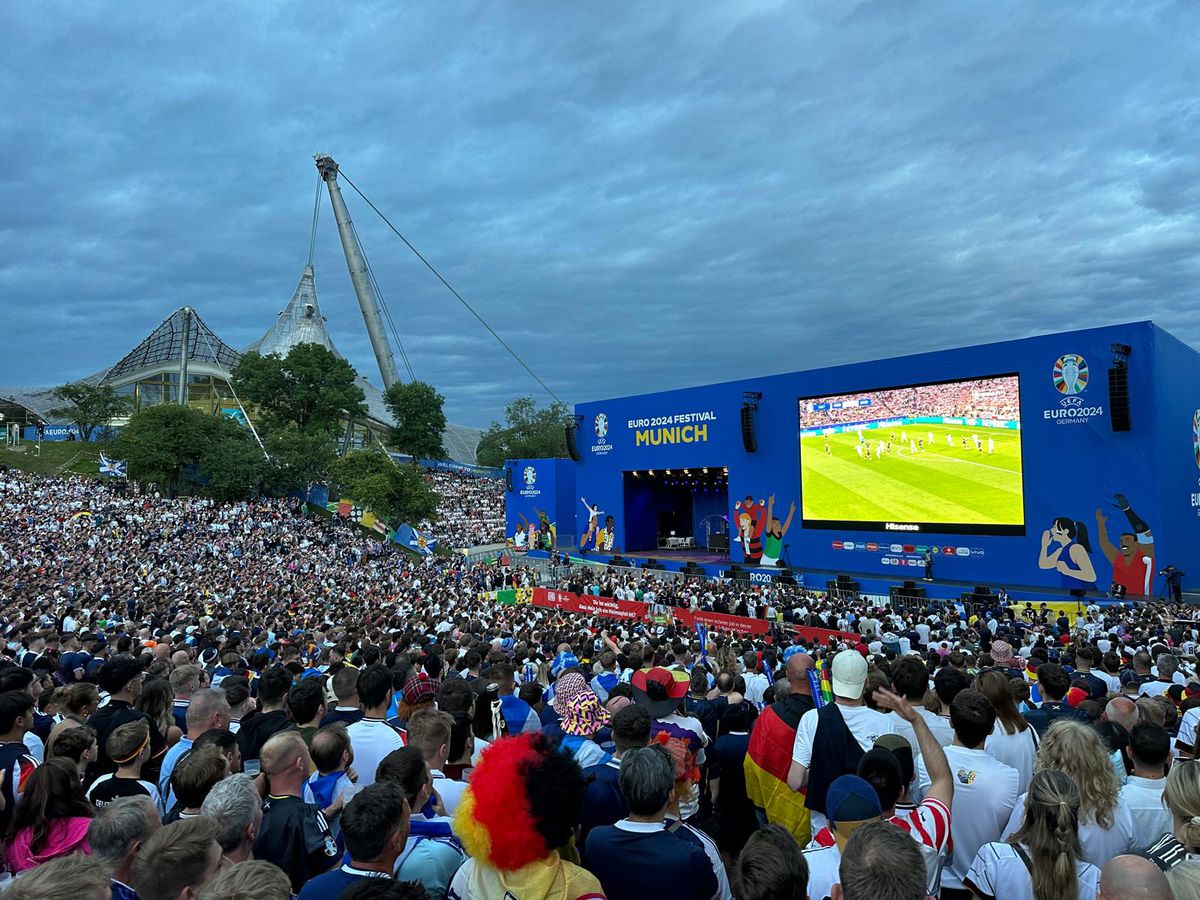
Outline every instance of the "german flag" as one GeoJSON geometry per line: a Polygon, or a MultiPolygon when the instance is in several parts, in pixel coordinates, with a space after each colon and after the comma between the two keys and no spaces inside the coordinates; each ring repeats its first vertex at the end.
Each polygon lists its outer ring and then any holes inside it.
{"type": "Polygon", "coordinates": [[[764,811],[769,822],[784,826],[803,847],[810,841],[810,811],[805,807],[806,793],[790,791],[787,782],[796,730],[803,714],[814,708],[812,698],[802,695],[792,695],[765,708],[758,717],[751,735],[748,751],[744,759],[744,771],[748,796],[756,807],[764,811]]]}

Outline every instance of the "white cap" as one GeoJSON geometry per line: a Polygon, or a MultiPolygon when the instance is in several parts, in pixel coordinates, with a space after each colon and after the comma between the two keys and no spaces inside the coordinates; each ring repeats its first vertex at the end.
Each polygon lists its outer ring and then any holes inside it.
{"type": "Polygon", "coordinates": [[[868,668],[866,659],[855,649],[850,649],[839,652],[834,658],[831,669],[832,681],[832,691],[835,696],[850,699],[860,699],[863,693],[868,668]]]}

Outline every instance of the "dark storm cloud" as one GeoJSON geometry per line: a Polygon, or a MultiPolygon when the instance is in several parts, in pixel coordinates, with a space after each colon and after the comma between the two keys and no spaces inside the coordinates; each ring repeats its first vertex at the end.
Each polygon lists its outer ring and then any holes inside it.
{"type": "MultiPolygon", "coordinates": [[[[306,259],[315,174],[310,154],[326,150],[565,400],[575,401],[1147,317],[1193,343],[1200,341],[1200,314],[1194,301],[1200,231],[1200,109],[1194,4],[859,4],[440,4],[401,9],[396,4],[8,4],[0,14],[0,159],[0,383],[50,384],[110,365],[173,309],[190,304],[231,345],[254,341],[289,297],[306,259]]],[[[453,420],[484,426],[509,398],[538,388],[344,184],[347,200],[417,375],[442,388],[453,420]]],[[[326,201],[316,255],[318,291],[337,347],[372,380],[379,381],[326,201]]]]}

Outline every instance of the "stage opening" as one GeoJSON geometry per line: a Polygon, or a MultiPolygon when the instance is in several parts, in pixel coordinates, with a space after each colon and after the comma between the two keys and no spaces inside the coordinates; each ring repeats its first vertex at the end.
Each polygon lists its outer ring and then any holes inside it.
{"type": "Polygon", "coordinates": [[[728,473],[724,466],[709,466],[685,469],[624,471],[624,482],[626,553],[686,557],[696,555],[728,557],[729,545],[728,473]]]}

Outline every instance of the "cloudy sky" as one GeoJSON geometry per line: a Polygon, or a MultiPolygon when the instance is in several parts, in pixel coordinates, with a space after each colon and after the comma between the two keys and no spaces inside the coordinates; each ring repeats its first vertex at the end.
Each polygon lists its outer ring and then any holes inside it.
{"type": "MultiPolygon", "coordinates": [[[[1196,3],[906,3],[884,2],[578,3],[72,3],[4,3],[0,18],[0,384],[45,385],[92,373],[117,359],[175,308],[190,304],[226,342],[241,348],[262,334],[290,296],[306,260],[316,176],[311,154],[326,151],[568,403],[1146,317],[1200,345],[1200,60],[1196,3]]],[[[350,210],[417,375],[443,390],[452,420],[484,427],[514,395],[543,392],[347,187],[350,210]]],[[[325,198],[315,258],[319,296],[336,344],[363,373],[379,380],[325,198]]]]}

